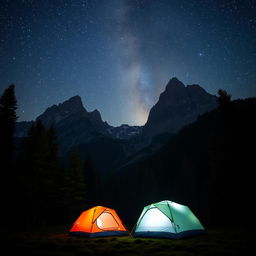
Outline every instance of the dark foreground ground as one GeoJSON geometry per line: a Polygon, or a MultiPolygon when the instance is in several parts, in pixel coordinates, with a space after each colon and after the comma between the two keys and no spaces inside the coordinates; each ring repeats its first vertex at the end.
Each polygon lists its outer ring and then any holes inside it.
{"type": "Polygon", "coordinates": [[[119,237],[93,238],[84,238],[68,236],[65,229],[57,228],[53,230],[45,230],[34,232],[20,232],[12,233],[8,232],[4,237],[8,240],[4,243],[8,249],[6,255],[47,255],[51,256],[96,255],[113,255],[118,255],[122,256],[129,255],[157,255],[161,256],[168,255],[251,255],[256,252],[252,232],[232,229],[216,229],[208,230],[208,234],[200,236],[188,238],[180,240],[147,238],[119,237]]]}

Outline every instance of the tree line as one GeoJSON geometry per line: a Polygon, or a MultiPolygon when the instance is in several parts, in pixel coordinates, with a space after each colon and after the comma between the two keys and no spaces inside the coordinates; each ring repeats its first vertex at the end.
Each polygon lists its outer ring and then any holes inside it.
{"type": "Polygon", "coordinates": [[[0,99],[0,163],[1,185],[1,197],[4,204],[2,212],[5,222],[2,224],[7,227],[19,227],[27,229],[49,225],[58,225],[72,223],[78,215],[90,205],[100,200],[100,189],[96,189],[95,183],[100,181],[96,170],[93,165],[92,159],[88,157],[83,161],[78,152],[72,152],[70,158],[68,166],[63,166],[59,156],[57,138],[55,129],[53,125],[47,130],[41,121],[36,122],[29,130],[27,137],[20,139],[14,137],[17,118],[16,112],[17,108],[17,102],[15,94],[15,85],[10,85],[3,93],[0,99]]]}

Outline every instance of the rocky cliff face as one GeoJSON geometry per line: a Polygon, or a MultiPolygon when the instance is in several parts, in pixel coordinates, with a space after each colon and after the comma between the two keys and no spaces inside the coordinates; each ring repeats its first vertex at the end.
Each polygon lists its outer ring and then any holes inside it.
{"type": "Polygon", "coordinates": [[[73,97],[72,97],[66,101],[57,105],[54,105],[46,109],[41,115],[37,117],[36,121],[40,120],[45,126],[46,127],[48,127],[53,124],[57,125],[59,123],[72,115],[79,114],[84,116],[88,114],[82,103],[81,99],[79,96],[75,96],[73,97]]]}
{"type": "Polygon", "coordinates": [[[143,126],[130,126],[126,124],[122,124],[121,126],[115,127],[111,127],[111,129],[109,129],[110,135],[111,133],[113,137],[117,139],[121,139],[128,140],[135,136],[139,135],[141,131],[142,127],[143,126]]]}
{"type": "Polygon", "coordinates": [[[97,137],[106,136],[110,136],[108,129],[110,126],[105,122],[103,122],[99,111],[95,110],[89,113],[84,107],[81,98],[78,96],[74,96],[66,101],[57,105],[54,105],[48,108],[44,113],[37,117],[36,121],[41,121],[47,129],[49,127],[53,124],[56,127],[58,139],[60,146],[61,152],[66,152],[80,144],[85,143],[97,137]]]}
{"type": "Polygon", "coordinates": [[[186,125],[195,121],[198,116],[213,109],[217,107],[217,97],[206,92],[203,88],[198,85],[188,85],[186,86],[180,81],[176,78],[172,78],[167,85],[164,92],[160,96],[158,102],[152,108],[149,114],[148,120],[142,130],[142,136],[145,137],[151,138],[158,134],[165,133],[176,133],[180,129],[186,125]]]}

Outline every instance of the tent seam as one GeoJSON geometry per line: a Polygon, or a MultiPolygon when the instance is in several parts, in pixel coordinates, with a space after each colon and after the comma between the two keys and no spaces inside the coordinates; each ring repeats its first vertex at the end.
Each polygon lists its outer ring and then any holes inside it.
{"type": "Polygon", "coordinates": [[[173,216],[171,208],[168,202],[166,202],[170,211],[170,212],[172,219],[171,221],[175,231],[175,232],[177,236],[177,232],[176,225],[174,220],[174,216],[173,216]]]}

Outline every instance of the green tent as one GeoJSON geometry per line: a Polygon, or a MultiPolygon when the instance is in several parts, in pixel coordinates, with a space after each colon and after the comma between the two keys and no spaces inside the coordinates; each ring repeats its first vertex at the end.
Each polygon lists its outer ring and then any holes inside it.
{"type": "Polygon", "coordinates": [[[204,228],[198,219],[187,206],[182,205],[171,201],[166,200],[160,202],[151,204],[145,207],[144,208],[135,226],[133,234],[136,237],[155,237],[180,238],[187,236],[205,233],[205,229],[204,228]]]}

